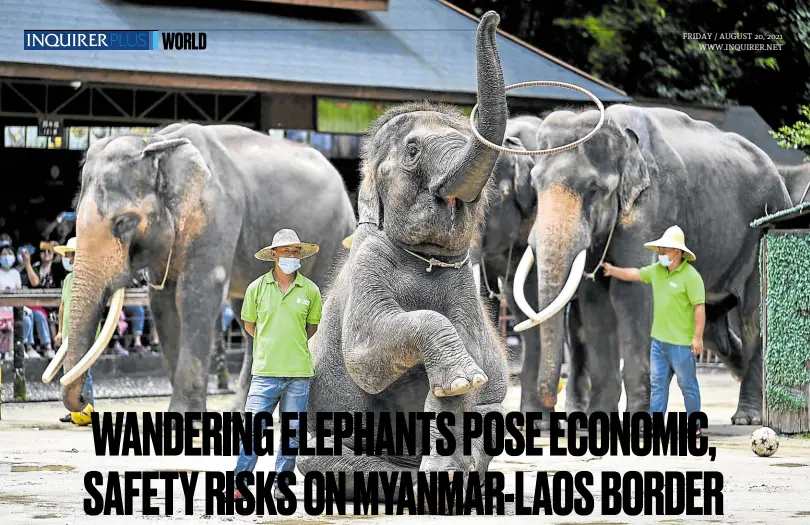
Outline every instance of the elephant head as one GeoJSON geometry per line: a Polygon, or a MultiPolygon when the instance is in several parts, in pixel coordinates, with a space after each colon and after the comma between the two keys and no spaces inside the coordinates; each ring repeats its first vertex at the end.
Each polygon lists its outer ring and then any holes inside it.
{"type": "MultiPolygon", "coordinates": [[[[505,154],[499,157],[493,172],[493,186],[484,231],[480,243],[480,251],[485,255],[489,253],[503,253],[521,236],[521,225],[526,221],[533,219],[537,197],[531,182],[531,171],[536,163],[531,157],[505,154]]],[[[516,150],[526,150],[521,140],[515,136],[507,136],[502,143],[504,147],[516,150]]]]}
{"type": "Polygon", "coordinates": [[[64,357],[65,373],[62,379],[64,404],[71,412],[84,408],[80,393],[86,372],[108,344],[121,311],[124,290],[138,270],[149,269],[158,285],[168,273],[170,262],[182,258],[182,244],[197,234],[204,225],[203,191],[211,175],[201,154],[187,138],[171,138],[156,135],[148,137],[125,136],[103,139],[88,150],[83,167],[76,222],[77,250],[74,263],[73,291],[67,347],[64,357]],[[94,342],[95,333],[105,305],[113,297],[107,320],[98,339],[94,342]]]}
{"type": "MultiPolygon", "coordinates": [[[[371,224],[383,230],[391,241],[410,250],[433,256],[449,256],[463,254],[469,249],[486,212],[486,188],[499,154],[475,138],[471,131],[469,119],[452,108],[424,103],[399,105],[387,111],[369,129],[363,145],[361,170],[363,178],[358,196],[360,223],[371,224]]],[[[482,18],[478,29],[476,43],[477,62],[478,130],[484,138],[498,145],[503,141],[508,114],[501,66],[496,47],[496,30],[500,19],[495,12],[488,12],[482,18]]]]}
{"type": "MultiPolygon", "coordinates": [[[[545,407],[554,409],[556,402],[564,335],[564,315],[558,314],[574,295],[583,276],[588,251],[601,252],[613,228],[630,227],[642,219],[640,197],[657,175],[658,168],[650,147],[652,133],[642,121],[627,118],[624,109],[614,106],[607,110],[605,124],[589,141],[574,149],[555,155],[539,158],[532,172],[532,183],[537,196],[537,215],[528,239],[529,245],[518,266],[515,279],[515,301],[529,318],[519,329],[524,329],[541,323],[541,361],[540,396],[545,407]],[[525,299],[523,284],[535,259],[538,278],[539,313],[533,311],[525,299]]],[[[557,147],[574,141],[592,131],[600,117],[597,111],[574,113],[569,111],[557,111],[546,117],[538,131],[538,148],[557,147]]]]}

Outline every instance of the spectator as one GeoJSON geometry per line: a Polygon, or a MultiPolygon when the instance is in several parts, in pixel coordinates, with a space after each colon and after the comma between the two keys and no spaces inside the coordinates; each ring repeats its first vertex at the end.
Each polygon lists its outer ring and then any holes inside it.
{"type": "MultiPolygon", "coordinates": [[[[138,305],[125,306],[124,310],[132,328],[133,343],[132,347],[134,351],[140,351],[143,349],[142,336],[144,332],[145,322],[148,313],[148,309],[144,306],[138,305]]],[[[146,279],[144,271],[142,270],[136,274],[128,288],[138,288],[146,286],[146,279]]],[[[158,342],[156,330],[154,328],[154,323],[152,323],[150,333],[152,341],[151,346],[157,346],[158,342]]]]}
{"type": "MultiPolygon", "coordinates": [[[[21,284],[20,273],[13,266],[15,261],[15,257],[13,249],[10,245],[10,237],[7,244],[0,249],[0,292],[4,292],[21,288],[21,284]]],[[[6,361],[13,361],[13,338],[14,322],[13,307],[0,307],[0,346],[0,350],[4,353],[6,361]]],[[[0,243],[6,240],[0,235],[0,243]]]]}
{"type": "MultiPolygon", "coordinates": [[[[22,288],[59,289],[66,273],[62,265],[54,265],[54,243],[43,240],[40,244],[39,261],[31,265],[30,258],[24,252],[25,272],[21,273],[22,288]]],[[[30,307],[30,313],[25,316],[25,344],[33,347],[34,342],[33,335],[35,326],[41,346],[44,350],[45,357],[49,359],[54,357],[49,319],[55,322],[56,318],[56,309],[46,309],[42,307],[30,307]]],[[[32,347],[28,351],[32,351],[32,347]]]]}

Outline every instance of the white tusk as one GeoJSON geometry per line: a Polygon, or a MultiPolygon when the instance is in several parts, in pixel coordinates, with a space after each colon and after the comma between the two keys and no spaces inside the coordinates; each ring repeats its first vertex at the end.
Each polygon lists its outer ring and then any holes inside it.
{"type": "Polygon", "coordinates": [[[515,274],[513,288],[514,298],[518,306],[525,315],[531,319],[537,316],[537,314],[526,301],[524,288],[526,279],[534,262],[534,256],[531,246],[528,246],[519,263],[515,274]]]}
{"type": "Polygon", "coordinates": [[[586,250],[582,250],[577,256],[574,261],[571,268],[568,279],[561,292],[548,306],[539,313],[532,316],[515,327],[515,332],[520,332],[542,323],[553,316],[565,307],[576,292],[583,276],[587,254],[586,250]]]}
{"type": "Polygon", "coordinates": [[[110,306],[110,310],[98,338],[90,349],[78,363],[60,379],[60,383],[64,386],[70,385],[85,373],[100,356],[106,348],[117,326],[123,306],[125,292],[125,288],[119,288],[113,295],[110,306]]]}
{"type": "Polygon", "coordinates": [[[66,337],[62,343],[58,351],[45,370],[42,375],[42,383],[50,383],[60,369],[66,355],[68,346],[68,338],[66,337]]]}
{"type": "Polygon", "coordinates": [[[481,283],[480,264],[473,264],[472,266],[474,279],[476,286],[476,295],[479,295],[481,292],[481,283]]]}

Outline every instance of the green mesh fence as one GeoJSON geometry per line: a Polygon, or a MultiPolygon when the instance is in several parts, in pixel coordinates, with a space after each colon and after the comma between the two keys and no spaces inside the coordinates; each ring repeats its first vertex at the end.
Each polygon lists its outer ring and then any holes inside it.
{"type": "Polygon", "coordinates": [[[767,373],[766,402],[769,411],[788,412],[807,409],[807,398],[802,392],[804,386],[810,382],[810,375],[805,364],[810,358],[810,232],[803,235],[783,235],[766,234],[763,242],[767,243],[765,256],[763,261],[763,250],[760,250],[760,273],[765,284],[763,270],[767,270],[767,292],[763,298],[761,313],[767,312],[767,329],[765,333],[765,365],[767,373]]]}

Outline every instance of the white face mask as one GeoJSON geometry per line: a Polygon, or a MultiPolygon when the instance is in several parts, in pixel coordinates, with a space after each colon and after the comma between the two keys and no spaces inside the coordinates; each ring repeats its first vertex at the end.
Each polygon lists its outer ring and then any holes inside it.
{"type": "Polygon", "coordinates": [[[668,268],[672,263],[672,262],[667,255],[659,255],[658,258],[660,264],[666,268],[668,268]]]}
{"type": "Polygon", "coordinates": [[[299,259],[292,258],[288,258],[280,257],[277,262],[277,264],[282,271],[286,274],[291,274],[300,268],[301,264],[299,259]]]}
{"type": "Polygon", "coordinates": [[[65,257],[62,257],[61,261],[63,266],[66,271],[71,272],[72,270],[72,265],[70,261],[65,257]]]}

